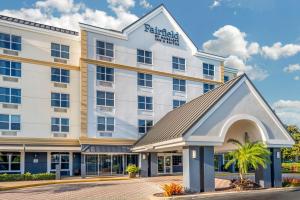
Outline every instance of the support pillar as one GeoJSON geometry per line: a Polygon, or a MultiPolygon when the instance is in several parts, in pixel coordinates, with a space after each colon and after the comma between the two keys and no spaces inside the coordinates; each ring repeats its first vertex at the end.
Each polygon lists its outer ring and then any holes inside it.
{"type": "Polygon", "coordinates": [[[142,177],[148,177],[149,163],[148,158],[148,154],[146,153],[141,153],[140,156],[140,170],[141,168],[140,175],[142,177]]]}
{"type": "Polygon", "coordinates": [[[81,176],[82,178],[86,178],[86,166],[85,157],[87,157],[83,154],[81,154],[81,176]]]}
{"type": "Polygon", "coordinates": [[[184,187],[187,191],[196,192],[200,192],[201,189],[200,186],[200,147],[196,146],[188,146],[183,148],[183,159],[182,157],[183,163],[183,183],[184,187]]]}
{"type": "Polygon", "coordinates": [[[151,177],[157,176],[158,170],[158,162],[157,153],[150,153],[150,173],[151,177]]]}
{"type": "Polygon", "coordinates": [[[200,186],[201,184],[201,192],[208,192],[215,191],[215,182],[214,177],[215,179],[214,162],[214,147],[212,146],[201,146],[200,149],[200,169],[201,173],[200,175],[201,181],[200,186]]]}
{"type": "Polygon", "coordinates": [[[282,187],[282,181],[281,164],[281,152],[280,148],[274,148],[270,149],[271,153],[271,175],[272,187],[282,187]]]}
{"type": "Polygon", "coordinates": [[[255,172],[255,182],[261,186],[261,187],[266,188],[270,188],[272,187],[271,174],[271,164],[267,164],[266,168],[264,168],[261,166],[259,166],[257,170],[255,172]]]}
{"type": "Polygon", "coordinates": [[[216,155],[217,162],[217,166],[218,172],[219,172],[223,171],[222,167],[223,165],[223,161],[224,163],[223,158],[223,154],[218,154],[220,155],[216,155]]]}

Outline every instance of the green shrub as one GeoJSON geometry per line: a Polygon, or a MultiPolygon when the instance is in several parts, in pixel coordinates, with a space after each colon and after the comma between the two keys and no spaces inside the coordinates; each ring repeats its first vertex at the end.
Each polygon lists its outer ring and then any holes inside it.
{"type": "Polygon", "coordinates": [[[0,182],[11,181],[20,181],[37,180],[54,180],[55,178],[55,174],[51,173],[46,173],[32,174],[28,172],[24,173],[26,174],[0,174],[0,182]]]}
{"type": "Polygon", "coordinates": [[[282,163],[282,172],[286,173],[293,172],[297,173],[300,172],[300,163],[282,163]]]}
{"type": "Polygon", "coordinates": [[[129,164],[126,169],[126,172],[131,173],[138,173],[140,169],[140,168],[133,164],[129,164]]]}

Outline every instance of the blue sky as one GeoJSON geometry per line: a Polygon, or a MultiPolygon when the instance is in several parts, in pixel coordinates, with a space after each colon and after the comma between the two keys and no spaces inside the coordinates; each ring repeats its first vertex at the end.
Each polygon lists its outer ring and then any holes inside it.
{"type": "Polygon", "coordinates": [[[300,28],[299,24],[300,14],[300,2],[296,0],[287,0],[283,1],[273,0],[179,0],[89,0],[42,0],[38,1],[30,0],[11,0],[0,4],[0,14],[10,15],[18,17],[71,29],[77,29],[77,21],[82,21],[91,24],[108,28],[120,29],[132,22],[163,2],[167,8],[200,49],[224,55],[231,58],[225,63],[249,74],[260,91],[285,123],[300,125],[300,28]]]}

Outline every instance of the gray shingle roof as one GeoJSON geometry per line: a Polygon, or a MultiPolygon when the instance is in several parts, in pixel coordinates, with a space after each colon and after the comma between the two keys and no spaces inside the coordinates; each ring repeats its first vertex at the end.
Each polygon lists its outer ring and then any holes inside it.
{"type": "Polygon", "coordinates": [[[181,137],[197,122],[233,87],[240,80],[245,76],[245,74],[237,77],[204,94],[181,106],[173,110],[168,113],[152,127],[152,129],[135,143],[134,147],[142,146],[156,143],[178,138],[181,137]]]}
{"type": "Polygon", "coordinates": [[[25,25],[39,28],[48,30],[53,31],[59,32],[72,35],[78,36],[78,32],[66,29],[56,27],[39,23],[34,22],[25,20],[12,17],[1,15],[0,14],[0,19],[6,21],[12,22],[25,25]]]}

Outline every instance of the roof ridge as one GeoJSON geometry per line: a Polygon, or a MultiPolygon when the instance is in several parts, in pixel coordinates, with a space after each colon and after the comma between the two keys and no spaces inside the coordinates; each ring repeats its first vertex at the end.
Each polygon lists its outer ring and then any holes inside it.
{"type": "Polygon", "coordinates": [[[36,22],[26,20],[9,16],[4,15],[0,15],[0,20],[16,23],[21,24],[28,26],[30,26],[47,30],[64,33],[67,34],[78,36],[80,34],[76,31],[75,31],[63,28],[53,26],[36,22]]]}

